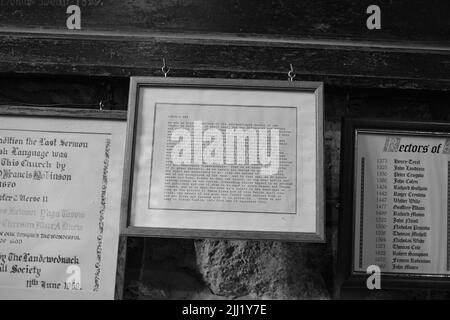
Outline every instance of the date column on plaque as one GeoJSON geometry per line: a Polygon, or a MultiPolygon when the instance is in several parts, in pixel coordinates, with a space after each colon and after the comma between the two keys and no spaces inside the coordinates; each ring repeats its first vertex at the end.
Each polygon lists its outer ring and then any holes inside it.
{"type": "Polygon", "coordinates": [[[386,231],[388,215],[388,166],[388,160],[385,158],[376,158],[376,193],[375,216],[375,263],[382,269],[386,269],[386,231]]]}

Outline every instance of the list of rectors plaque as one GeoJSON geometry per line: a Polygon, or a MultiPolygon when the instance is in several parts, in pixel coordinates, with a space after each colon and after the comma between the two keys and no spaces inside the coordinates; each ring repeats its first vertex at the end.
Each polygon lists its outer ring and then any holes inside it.
{"type": "Polygon", "coordinates": [[[384,276],[398,277],[407,275],[411,277],[427,276],[432,277],[450,277],[449,225],[450,221],[450,139],[449,126],[418,125],[401,123],[385,123],[386,128],[382,128],[383,123],[375,121],[367,126],[356,124],[352,131],[353,143],[352,205],[345,206],[343,215],[349,217],[348,209],[353,208],[352,230],[353,234],[351,262],[353,274],[365,274],[368,267],[372,265],[378,266],[384,276]]]}

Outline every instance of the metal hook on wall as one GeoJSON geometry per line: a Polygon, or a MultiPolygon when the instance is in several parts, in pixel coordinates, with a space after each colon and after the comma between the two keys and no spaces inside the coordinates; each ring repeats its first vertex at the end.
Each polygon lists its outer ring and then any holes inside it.
{"type": "Polygon", "coordinates": [[[295,72],[294,71],[293,66],[294,65],[290,64],[290,69],[288,73],[288,81],[291,82],[293,81],[296,76],[295,72]]]}
{"type": "Polygon", "coordinates": [[[170,71],[170,69],[171,68],[167,67],[165,58],[163,58],[163,65],[161,69],[164,75],[164,77],[168,77],[167,76],[170,71]]]}

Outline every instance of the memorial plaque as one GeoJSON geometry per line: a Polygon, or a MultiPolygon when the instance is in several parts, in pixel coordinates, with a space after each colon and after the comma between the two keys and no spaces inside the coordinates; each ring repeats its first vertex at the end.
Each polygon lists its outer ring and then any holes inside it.
{"type": "Polygon", "coordinates": [[[3,113],[0,117],[0,299],[114,299],[115,278],[119,231],[120,204],[125,136],[125,120],[124,114],[112,116],[105,112],[74,110],[34,110],[17,108],[3,113]]]}
{"type": "MultiPolygon", "coordinates": [[[[348,149],[353,144],[353,173],[344,179],[352,179],[352,204],[344,206],[342,215],[349,216],[351,207],[353,214],[351,225],[353,231],[351,248],[351,274],[366,274],[368,267],[374,265],[380,268],[382,276],[390,280],[428,278],[446,278],[450,276],[450,210],[449,201],[450,171],[450,125],[441,125],[385,122],[386,128],[381,128],[383,122],[356,121],[351,133],[347,129],[347,137],[351,134],[353,139],[346,141],[348,149]]],[[[351,155],[346,154],[347,161],[351,155]]],[[[344,167],[350,163],[344,162],[344,167]]]]}
{"type": "Polygon", "coordinates": [[[324,241],[323,197],[322,136],[322,96],[320,83],[186,79],[132,78],[128,133],[127,170],[126,176],[130,177],[129,189],[124,191],[124,233],[136,235],[192,237],[282,239],[305,241],[324,241]]]}

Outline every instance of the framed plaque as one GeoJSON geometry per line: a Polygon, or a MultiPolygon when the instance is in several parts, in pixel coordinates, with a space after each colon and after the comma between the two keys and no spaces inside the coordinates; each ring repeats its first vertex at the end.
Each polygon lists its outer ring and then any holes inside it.
{"type": "Polygon", "coordinates": [[[340,268],[344,286],[366,287],[367,271],[368,266],[377,266],[381,272],[381,287],[423,286],[435,288],[441,286],[449,288],[450,281],[450,124],[351,119],[345,119],[343,128],[342,161],[340,232],[339,236],[340,268]]]}
{"type": "Polygon", "coordinates": [[[197,79],[131,78],[125,176],[130,180],[125,182],[123,201],[123,230],[125,234],[147,236],[232,238],[243,239],[281,239],[303,241],[324,241],[323,138],[322,83],[309,82],[197,79]]]}
{"type": "Polygon", "coordinates": [[[120,228],[120,198],[123,174],[123,161],[126,127],[126,112],[112,111],[10,107],[0,109],[0,299],[114,299],[118,244],[120,228]]]}

